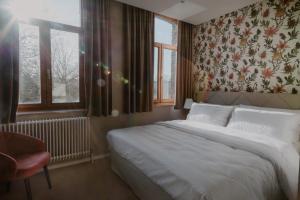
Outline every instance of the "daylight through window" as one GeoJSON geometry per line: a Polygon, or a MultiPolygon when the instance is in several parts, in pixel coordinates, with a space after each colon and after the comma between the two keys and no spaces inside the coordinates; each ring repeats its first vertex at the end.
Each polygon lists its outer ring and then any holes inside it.
{"type": "Polygon", "coordinates": [[[153,95],[155,104],[175,104],[176,80],[176,76],[177,54],[177,36],[178,38],[177,29],[177,22],[171,19],[159,16],[155,16],[155,36],[154,59],[154,76],[153,95]]]}
{"type": "Polygon", "coordinates": [[[56,0],[27,0],[34,4],[35,2],[36,7],[29,7],[26,5],[34,5],[21,0],[13,0],[12,10],[18,18],[19,24],[20,85],[19,98],[19,110],[31,110],[79,108],[83,106],[82,93],[81,66],[82,55],[80,53],[81,31],[80,8],[80,0],[70,0],[66,1],[56,0]]]}

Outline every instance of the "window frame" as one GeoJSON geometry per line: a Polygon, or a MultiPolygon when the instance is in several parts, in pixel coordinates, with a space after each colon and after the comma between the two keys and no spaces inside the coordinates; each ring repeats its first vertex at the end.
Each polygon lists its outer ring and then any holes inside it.
{"type": "Polygon", "coordinates": [[[40,72],[41,94],[41,103],[35,104],[23,104],[19,102],[18,107],[18,112],[38,111],[55,110],[82,109],[85,107],[85,98],[84,77],[83,79],[84,71],[84,54],[81,53],[79,49],[79,102],[61,103],[52,103],[52,79],[51,46],[51,30],[56,30],[79,34],[79,48],[83,45],[83,36],[82,19],[81,22],[80,27],[40,19],[33,18],[27,21],[19,20],[18,23],[33,25],[38,27],[39,31],[39,39],[40,61],[40,72]]]}
{"type": "MultiPolygon", "coordinates": [[[[174,99],[163,99],[163,74],[163,62],[164,60],[163,55],[164,49],[170,50],[178,52],[177,47],[177,43],[176,45],[165,44],[163,43],[154,42],[154,47],[153,52],[156,47],[158,50],[158,56],[157,83],[157,99],[153,99],[154,106],[155,105],[159,106],[170,105],[175,105],[175,96],[174,99]]],[[[178,44],[178,20],[168,17],[159,14],[155,14],[155,18],[159,18],[173,24],[176,24],[177,30],[177,42],[178,44]]],[[[177,63],[176,65],[176,71],[177,69],[177,63]]]]}

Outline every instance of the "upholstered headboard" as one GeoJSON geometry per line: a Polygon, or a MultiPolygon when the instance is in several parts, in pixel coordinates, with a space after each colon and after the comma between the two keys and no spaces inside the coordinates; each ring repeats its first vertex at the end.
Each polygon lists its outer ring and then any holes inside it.
{"type": "Polygon", "coordinates": [[[240,104],[267,107],[281,108],[290,109],[300,109],[300,95],[298,94],[276,93],[277,94],[267,93],[260,93],[238,92],[225,92],[217,91],[219,92],[214,92],[208,91],[210,92],[199,92],[195,94],[195,101],[200,102],[200,101],[209,103],[225,105],[238,105],[240,104]]]}

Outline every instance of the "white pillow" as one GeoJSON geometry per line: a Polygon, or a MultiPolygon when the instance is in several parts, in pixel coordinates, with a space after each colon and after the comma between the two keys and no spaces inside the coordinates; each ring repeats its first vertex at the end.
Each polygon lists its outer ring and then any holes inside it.
{"type": "Polygon", "coordinates": [[[294,109],[295,110],[289,109],[276,108],[266,107],[261,107],[249,105],[245,105],[241,104],[240,106],[239,104],[239,107],[244,108],[259,110],[273,111],[284,112],[296,113],[300,114],[300,110],[294,109]]]}
{"type": "Polygon", "coordinates": [[[223,126],[226,126],[234,107],[232,106],[226,106],[218,105],[203,103],[193,103],[191,107],[191,109],[187,117],[187,120],[197,121],[201,122],[206,123],[223,126]]]}
{"type": "Polygon", "coordinates": [[[270,108],[264,109],[265,108],[259,109],[248,108],[235,108],[232,115],[227,127],[249,132],[253,132],[257,133],[264,134],[289,142],[293,142],[297,141],[299,137],[300,119],[300,114],[294,112],[290,112],[280,111],[283,109],[274,109],[270,108]]]}

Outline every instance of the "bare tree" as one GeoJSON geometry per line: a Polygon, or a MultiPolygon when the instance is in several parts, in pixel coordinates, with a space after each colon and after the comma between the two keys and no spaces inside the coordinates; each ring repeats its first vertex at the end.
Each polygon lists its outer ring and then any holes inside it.
{"type": "Polygon", "coordinates": [[[53,85],[58,84],[65,87],[65,91],[66,95],[65,97],[57,97],[58,101],[73,102],[79,100],[79,50],[78,45],[79,41],[77,35],[70,33],[63,32],[59,31],[53,31],[51,35],[52,67],[52,77],[53,85]]]}

